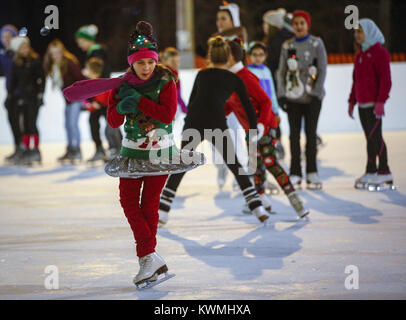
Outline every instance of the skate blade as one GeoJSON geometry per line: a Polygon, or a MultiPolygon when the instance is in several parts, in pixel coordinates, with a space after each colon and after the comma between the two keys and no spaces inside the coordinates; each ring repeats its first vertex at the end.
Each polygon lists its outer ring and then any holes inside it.
{"type": "Polygon", "coordinates": [[[371,192],[379,192],[390,191],[394,191],[398,189],[398,187],[392,184],[384,184],[380,185],[368,185],[367,190],[371,192]]]}
{"type": "Polygon", "coordinates": [[[40,161],[28,161],[30,162],[25,162],[19,163],[19,165],[27,167],[29,167],[42,166],[42,162],[40,161]]]}
{"type": "Polygon", "coordinates": [[[355,189],[362,190],[367,190],[368,188],[368,184],[360,183],[356,183],[354,186],[355,189]]]}
{"type": "Polygon", "coordinates": [[[309,214],[310,214],[310,210],[308,210],[306,211],[300,215],[298,215],[298,218],[301,219],[307,219],[309,214]]]}
{"type": "Polygon", "coordinates": [[[142,291],[153,287],[172,278],[176,276],[175,274],[170,274],[166,272],[166,273],[163,274],[163,278],[162,276],[160,280],[158,277],[158,280],[152,281],[147,280],[144,282],[140,284],[136,284],[136,288],[138,291],[142,291]]]}
{"type": "Polygon", "coordinates": [[[309,190],[317,191],[322,189],[322,185],[312,185],[308,184],[307,187],[308,191],[309,190]]]}

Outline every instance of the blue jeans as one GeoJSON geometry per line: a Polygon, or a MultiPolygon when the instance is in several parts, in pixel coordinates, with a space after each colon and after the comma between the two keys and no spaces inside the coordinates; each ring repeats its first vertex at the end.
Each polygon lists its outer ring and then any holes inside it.
{"type": "Polygon", "coordinates": [[[77,101],[66,105],[65,112],[65,126],[67,134],[68,148],[73,148],[71,147],[80,148],[80,137],[79,122],[79,118],[81,110],[82,103],[79,101],[77,101]]]}

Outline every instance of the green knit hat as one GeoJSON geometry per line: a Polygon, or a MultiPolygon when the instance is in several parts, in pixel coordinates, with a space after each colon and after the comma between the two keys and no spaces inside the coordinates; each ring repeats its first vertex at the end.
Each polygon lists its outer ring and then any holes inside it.
{"type": "Polygon", "coordinates": [[[95,41],[98,33],[98,28],[97,26],[92,24],[93,25],[86,25],[81,27],[77,30],[75,34],[75,38],[83,38],[91,41],[95,41]]]}

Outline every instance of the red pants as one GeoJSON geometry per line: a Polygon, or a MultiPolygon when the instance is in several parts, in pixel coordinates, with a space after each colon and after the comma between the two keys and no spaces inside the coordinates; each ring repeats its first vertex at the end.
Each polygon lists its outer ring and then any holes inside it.
{"type": "Polygon", "coordinates": [[[160,201],[160,195],[168,176],[166,175],[161,175],[134,179],[120,178],[120,202],[133,233],[136,244],[137,256],[142,257],[155,251],[157,227],[159,218],[158,210],[160,201]],[[142,195],[140,196],[142,186],[142,195]]]}

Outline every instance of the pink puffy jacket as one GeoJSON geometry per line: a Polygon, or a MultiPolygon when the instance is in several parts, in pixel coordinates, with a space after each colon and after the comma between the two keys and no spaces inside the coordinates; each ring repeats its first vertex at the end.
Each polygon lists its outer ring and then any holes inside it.
{"type": "Polygon", "coordinates": [[[348,101],[351,105],[360,104],[371,102],[380,103],[385,103],[388,98],[391,87],[390,60],[390,56],[388,52],[380,43],[376,43],[369,48],[363,53],[360,49],[356,56],[353,74],[353,83],[351,93],[348,101]]]}

